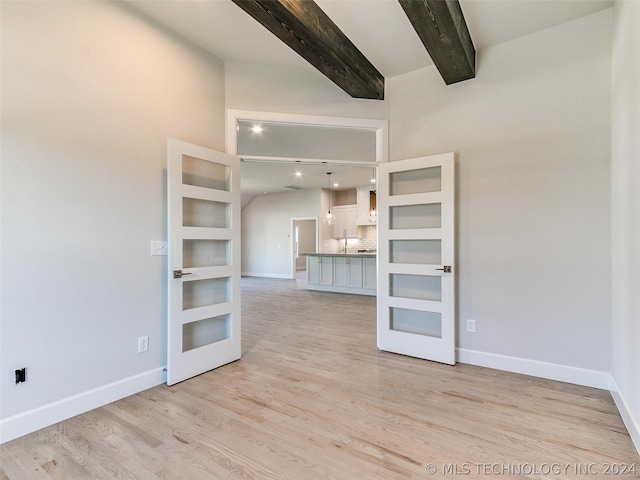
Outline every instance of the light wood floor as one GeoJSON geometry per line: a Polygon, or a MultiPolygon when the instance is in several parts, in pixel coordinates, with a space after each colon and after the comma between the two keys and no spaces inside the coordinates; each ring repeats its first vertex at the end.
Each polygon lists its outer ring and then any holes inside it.
{"type": "Polygon", "coordinates": [[[612,478],[604,472],[609,464],[637,465],[637,473],[618,477],[640,479],[640,461],[608,392],[466,365],[451,367],[378,351],[375,345],[375,298],[305,291],[295,281],[245,278],[243,282],[243,359],[172,387],[159,386],[5,444],[1,449],[0,480],[50,479],[268,479],[272,480],[441,478],[456,476],[467,478],[612,478]]]}

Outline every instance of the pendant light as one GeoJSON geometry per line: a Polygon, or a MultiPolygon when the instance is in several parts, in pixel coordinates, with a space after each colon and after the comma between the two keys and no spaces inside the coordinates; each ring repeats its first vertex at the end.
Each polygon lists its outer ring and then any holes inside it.
{"type": "Polygon", "coordinates": [[[329,195],[329,209],[327,215],[325,215],[323,219],[323,223],[327,225],[333,225],[335,221],[335,217],[331,212],[331,178],[332,172],[327,172],[328,177],[329,195]]]}
{"type": "Polygon", "coordinates": [[[377,213],[376,208],[377,206],[375,201],[376,191],[376,170],[377,169],[373,168],[373,175],[371,180],[371,184],[372,188],[370,192],[370,207],[371,207],[368,218],[368,221],[373,224],[377,224],[377,213]]]}

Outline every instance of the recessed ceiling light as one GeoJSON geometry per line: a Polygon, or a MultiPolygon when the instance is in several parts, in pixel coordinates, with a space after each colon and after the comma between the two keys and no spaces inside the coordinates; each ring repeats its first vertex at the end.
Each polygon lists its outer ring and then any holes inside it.
{"type": "Polygon", "coordinates": [[[262,126],[258,125],[254,125],[251,129],[252,132],[255,133],[261,133],[263,130],[262,126]]]}
{"type": "Polygon", "coordinates": [[[295,174],[296,177],[300,177],[302,176],[302,172],[300,171],[296,171],[295,174]]]}
{"type": "Polygon", "coordinates": [[[338,182],[334,182],[333,185],[333,187],[338,187],[339,185],[339,183],[338,182]]]}

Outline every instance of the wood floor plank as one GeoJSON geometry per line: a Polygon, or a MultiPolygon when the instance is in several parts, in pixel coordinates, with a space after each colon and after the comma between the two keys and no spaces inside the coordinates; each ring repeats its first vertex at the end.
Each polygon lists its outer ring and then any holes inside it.
{"type": "Polygon", "coordinates": [[[243,355],[241,360],[170,387],[161,385],[0,446],[0,480],[59,479],[272,480],[424,479],[451,476],[454,467],[468,478],[487,478],[479,469],[492,465],[512,467],[558,463],[567,470],[547,476],[538,471],[500,473],[503,478],[586,478],[575,471],[581,466],[595,465],[598,470],[594,478],[605,478],[602,466],[610,462],[637,466],[636,472],[623,478],[640,478],[640,461],[609,392],[468,365],[449,366],[379,351],[376,346],[376,298],[306,291],[295,281],[243,277],[243,355]],[[437,470],[430,476],[430,464],[437,470]]]}

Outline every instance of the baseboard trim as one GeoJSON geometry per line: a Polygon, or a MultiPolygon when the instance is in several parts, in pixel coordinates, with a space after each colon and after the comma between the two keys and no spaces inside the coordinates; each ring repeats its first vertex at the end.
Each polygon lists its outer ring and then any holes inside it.
{"type": "Polygon", "coordinates": [[[289,274],[279,274],[261,273],[245,272],[241,272],[241,276],[252,277],[268,278],[285,279],[292,279],[291,275],[289,274]]]}
{"type": "Polygon", "coordinates": [[[598,371],[521,358],[465,349],[457,349],[457,358],[459,362],[516,373],[585,386],[607,390],[611,389],[612,375],[608,372],[598,371]]]}
{"type": "Polygon", "coordinates": [[[167,377],[163,367],[152,370],[117,381],[31,410],[7,418],[0,421],[0,444],[11,440],[96,408],[155,386],[165,382],[167,377]]]}
{"type": "MultiPolygon", "coordinates": [[[[166,374],[163,366],[122,380],[45,405],[0,421],[0,444],[11,440],[96,408],[166,382],[166,374]]],[[[614,378],[610,373],[532,360],[465,349],[457,349],[458,362],[586,386],[609,390],[619,411],[636,449],[640,454],[640,424],[634,417],[614,378]]]]}
{"type": "Polygon", "coordinates": [[[640,455],[640,422],[633,415],[628,403],[620,390],[614,377],[612,375],[611,382],[611,389],[610,389],[613,399],[626,427],[634,445],[640,455]]]}

